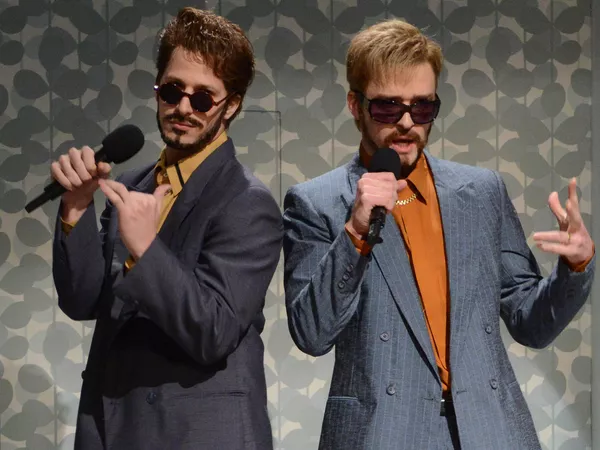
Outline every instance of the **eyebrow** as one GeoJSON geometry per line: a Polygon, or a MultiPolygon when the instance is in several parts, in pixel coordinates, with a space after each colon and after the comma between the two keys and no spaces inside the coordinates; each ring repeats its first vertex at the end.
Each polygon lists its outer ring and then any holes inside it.
{"type": "MultiPolygon", "coordinates": [[[[410,101],[411,104],[416,102],[423,101],[434,101],[436,93],[431,93],[433,94],[416,95],[411,98],[410,101]]],[[[391,100],[398,103],[403,103],[405,100],[401,98],[394,96],[378,95],[374,95],[376,96],[372,97],[378,99],[391,100]]]]}
{"type": "MultiPolygon", "coordinates": [[[[194,92],[201,91],[205,91],[213,95],[217,94],[216,90],[213,87],[203,84],[192,85],[194,92]]],[[[179,78],[174,76],[169,76],[165,78],[165,83],[174,83],[182,87],[186,87],[186,83],[179,78]]]]}

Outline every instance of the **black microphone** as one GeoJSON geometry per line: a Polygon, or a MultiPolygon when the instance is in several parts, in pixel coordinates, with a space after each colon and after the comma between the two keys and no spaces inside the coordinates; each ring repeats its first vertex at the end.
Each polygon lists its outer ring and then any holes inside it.
{"type": "MultiPolygon", "coordinates": [[[[375,173],[380,172],[392,172],[397,180],[401,179],[401,163],[399,155],[392,148],[380,148],[375,153],[372,158],[370,163],[369,172],[375,173]]],[[[385,207],[381,206],[375,206],[371,212],[368,232],[366,240],[367,244],[371,247],[378,243],[383,242],[379,235],[385,223],[387,212],[385,207]]]]}
{"type": "MultiPolygon", "coordinates": [[[[143,133],[137,126],[129,124],[117,128],[107,135],[102,142],[102,148],[94,154],[96,163],[101,162],[114,163],[119,164],[131,158],[143,147],[145,140],[143,133]]],[[[36,209],[45,203],[58,197],[67,190],[55,180],[54,182],[46,186],[43,193],[36,197],[25,206],[25,210],[29,213],[36,209]]]]}

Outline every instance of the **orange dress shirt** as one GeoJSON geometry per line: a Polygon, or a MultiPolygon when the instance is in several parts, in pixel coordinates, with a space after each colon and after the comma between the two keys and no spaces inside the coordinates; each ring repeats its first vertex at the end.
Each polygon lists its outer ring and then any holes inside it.
{"type": "MultiPolygon", "coordinates": [[[[451,384],[449,361],[449,345],[450,295],[444,237],[441,217],[437,195],[433,178],[425,157],[421,156],[412,172],[407,178],[407,187],[398,194],[398,200],[410,201],[402,205],[396,204],[392,214],[401,232],[412,269],[421,298],[424,315],[444,392],[449,392],[451,384]],[[415,193],[415,199],[410,200],[415,193]]],[[[367,246],[365,241],[360,241],[347,232],[359,252],[364,255],[369,253],[371,249],[367,246]]],[[[371,157],[361,147],[360,156],[363,166],[368,167],[371,157]]],[[[589,261],[571,269],[577,271],[583,271],[589,261]]]]}

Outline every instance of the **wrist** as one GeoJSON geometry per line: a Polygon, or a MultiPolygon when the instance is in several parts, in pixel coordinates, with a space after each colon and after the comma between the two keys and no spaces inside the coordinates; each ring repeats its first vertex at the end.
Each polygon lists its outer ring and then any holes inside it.
{"type": "Polygon", "coordinates": [[[64,222],[69,223],[74,223],[78,221],[83,215],[92,202],[93,198],[91,199],[85,199],[73,201],[66,201],[63,199],[61,206],[61,218],[64,222]]]}
{"type": "Polygon", "coordinates": [[[130,253],[131,256],[136,263],[144,254],[148,249],[152,243],[153,239],[149,242],[133,246],[131,246],[130,253]]]}
{"type": "Polygon", "coordinates": [[[345,228],[349,234],[351,234],[355,239],[360,240],[358,241],[363,240],[363,234],[359,233],[354,227],[352,223],[352,219],[346,223],[345,228]]]}

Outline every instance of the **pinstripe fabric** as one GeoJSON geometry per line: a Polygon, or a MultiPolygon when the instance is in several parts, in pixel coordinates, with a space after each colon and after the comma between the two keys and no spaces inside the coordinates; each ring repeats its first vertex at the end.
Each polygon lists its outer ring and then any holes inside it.
{"type": "MultiPolygon", "coordinates": [[[[390,216],[382,233],[383,241],[368,257],[359,256],[343,229],[354,200],[356,183],[364,171],[357,159],[316,179],[291,187],[284,201],[284,242],[286,302],[290,332],[297,346],[308,355],[320,356],[335,347],[335,365],[323,423],[320,448],[329,450],[394,449],[447,449],[439,415],[441,387],[416,285],[400,233],[390,216]]],[[[500,176],[496,172],[435,159],[427,154],[438,194],[444,228],[450,285],[450,362],[453,394],[462,449],[537,449],[541,448],[529,412],[503,345],[499,327],[502,317],[515,341],[538,349],[549,344],[565,327],[587,299],[593,278],[595,258],[582,273],[573,273],[560,261],[548,279],[542,278],[500,176]]]]}

